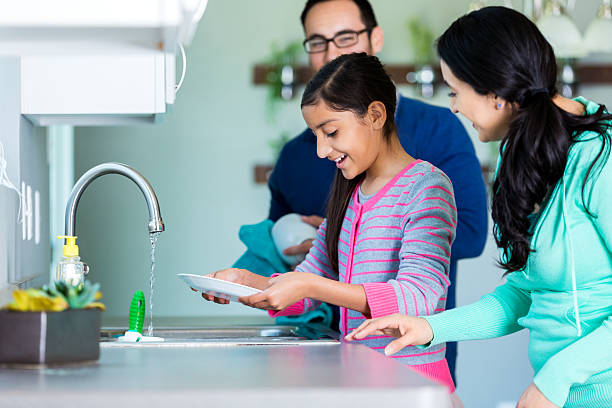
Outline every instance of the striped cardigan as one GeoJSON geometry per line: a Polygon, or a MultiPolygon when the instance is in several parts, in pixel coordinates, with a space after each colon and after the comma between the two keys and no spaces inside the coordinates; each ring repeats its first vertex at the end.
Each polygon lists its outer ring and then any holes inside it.
{"type": "MultiPolygon", "coordinates": [[[[331,279],[353,284],[361,284],[365,291],[372,318],[398,313],[417,316],[430,315],[445,309],[446,290],[450,283],[448,278],[451,246],[454,239],[457,222],[457,213],[451,182],[445,174],[428,162],[416,160],[405,168],[364,204],[359,202],[359,185],[354,191],[343,220],[338,247],[339,277],[330,266],[325,244],[326,220],[320,227],[311,249],[303,262],[296,267],[296,271],[309,272],[331,279]]],[[[446,383],[453,381],[440,371],[448,371],[444,357],[445,345],[441,344],[426,351],[409,346],[392,357],[446,383]]],[[[367,317],[360,312],[340,307],[341,320],[339,329],[344,335],[360,325],[367,317]]],[[[280,316],[300,314],[317,307],[320,302],[312,299],[305,299],[271,315],[280,316]]],[[[380,352],[393,339],[387,336],[370,336],[360,342],[380,352]]]]}

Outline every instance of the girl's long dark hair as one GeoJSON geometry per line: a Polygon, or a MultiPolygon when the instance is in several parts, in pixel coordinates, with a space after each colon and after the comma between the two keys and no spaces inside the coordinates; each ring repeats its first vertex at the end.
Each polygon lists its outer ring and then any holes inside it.
{"type": "Polygon", "coordinates": [[[563,175],[571,145],[577,142],[576,136],[583,132],[594,131],[602,135],[602,147],[587,171],[582,188],[582,199],[585,210],[584,191],[589,175],[598,161],[605,163],[609,155],[610,145],[609,125],[603,122],[612,119],[603,105],[595,114],[582,116],[569,113],[558,107],[551,99],[556,95],[557,66],[553,49],[533,23],[522,14],[506,7],[486,7],[462,17],[455,21],[438,40],[437,47],[439,55],[457,78],[469,84],[479,94],[497,96],[508,102],[518,105],[518,111],[500,145],[502,159],[493,187],[492,216],[495,223],[494,232],[497,244],[503,253],[500,263],[507,273],[522,270],[532,249],[530,245],[531,236],[529,215],[539,206],[544,206],[547,195],[563,175]]]}
{"type": "MultiPolygon", "coordinates": [[[[301,106],[313,106],[322,101],[331,109],[338,111],[350,111],[360,118],[364,117],[368,110],[369,105],[374,101],[378,101],[384,104],[387,116],[383,129],[384,138],[387,142],[395,132],[395,126],[394,117],[396,105],[396,88],[380,62],[375,56],[369,56],[365,53],[343,55],[323,66],[307,85],[302,98],[301,106]]],[[[331,190],[328,202],[326,218],[327,218],[326,245],[331,267],[338,274],[338,242],[345,213],[352,194],[357,186],[365,177],[365,172],[350,180],[346,179],[338,168],[331,190]]]]}

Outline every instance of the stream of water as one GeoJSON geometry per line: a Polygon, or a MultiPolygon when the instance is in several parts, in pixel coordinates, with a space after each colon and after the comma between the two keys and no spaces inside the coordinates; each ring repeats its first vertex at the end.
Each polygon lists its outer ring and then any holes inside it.
{"type": "Polygon", "coordinates": [[[150,234],[151,249],[150,258],[151,265],[150,270],[150,288],[149,311],[149,324],[148,329],[147,336],[152,336],[153,330],[153,304],[154,286],[155,278],[154,274],[155,266],[155,250],[158,238],[159,238],[160,232],[154,232],[150,234]]]}

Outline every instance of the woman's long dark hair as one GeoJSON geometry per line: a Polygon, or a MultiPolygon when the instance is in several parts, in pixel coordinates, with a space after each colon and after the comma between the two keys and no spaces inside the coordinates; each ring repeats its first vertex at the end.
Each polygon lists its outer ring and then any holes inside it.
{"type": "MultiPolygon", "coordinates": [[[[350,111],[360,118],[364,117],[368,110],[369,105],[374,101],[378,101],[384,104],[387,117],[383,129],[384,139],[389,142],[396,129],[394,119],[396,104],[396,88],[380,62],[375,56],[369,56],[365,53],[343,55],[338,57],[321,68],[308,84],[304,92],[301,103],[301,107],[317,105],[321,100],[331,109],[338,111],[350,111]]],[[[365,172],[350,180],[346,179],[338,168],[331,190],[328,202],[326,218],[327,218],[326,246],[331,266],[338,274],[338,242],[341,228],[345,213],[352,194],[357,186],[365,177],[365,172]]]]}
{"type": "Polygon", "coordinates": [[[494,231],[497,244],[504,252],[499,264],[509,273],[524,269],[531,251],[530,244],[531,235],[529,215],[539,206],[543,206],[547,195],[563,175],[571,145],[577,142],[576,136],[582,132],[593,131],[601,134],[603,142],[598,155],[592,162],[583,182],[582,199],[586,210],[584,191],[589,175],[600,158],[605,164],[610,150],[609,125],[603,122],[612,119],[603,106],[593,115],[574,115],[559,108],[551,99],[556,93],[557,66],[553,49],[533,23],[524,15],[506,7],[486,7],[462,17],[455,21],[438,40],[437,47],[439,55],[456,77],[470,85],[479,94],[497,96],[508,102],[517,104],[519,109],[499,147],[502,159],[493,187],[492,217],[495,223],[494,231]]]}

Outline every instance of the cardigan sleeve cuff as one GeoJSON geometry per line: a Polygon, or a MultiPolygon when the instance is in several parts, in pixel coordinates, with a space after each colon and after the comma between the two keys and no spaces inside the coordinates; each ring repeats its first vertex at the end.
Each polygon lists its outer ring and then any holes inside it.
{"type": "Polygon", "coordinates": [[[304,304],[305,300],[300,301],[295,303],[280,311],[268,310],[269,316],[275,318],[275,317],[299,315],[303,313],[305,308],[304,304]]]}
{"type": "Polygon", "coordinates": [[[563,371],[556,370],[552,367],[547,367],[546,363],[535,376],[533,382],[547,399],[554,404],[560,407],[563,407],[568,397],[572,383],[566,379],[563,371]]]}
{"type": "Polygon", "coordinates": [[[370,311],[371,318],[376,318],[393,314],[399,312],[395,290],[391,284],[382,282],[373,282],[371,283],[366,283],[362,284],[366,295],[366,298],[370,311]]]}

